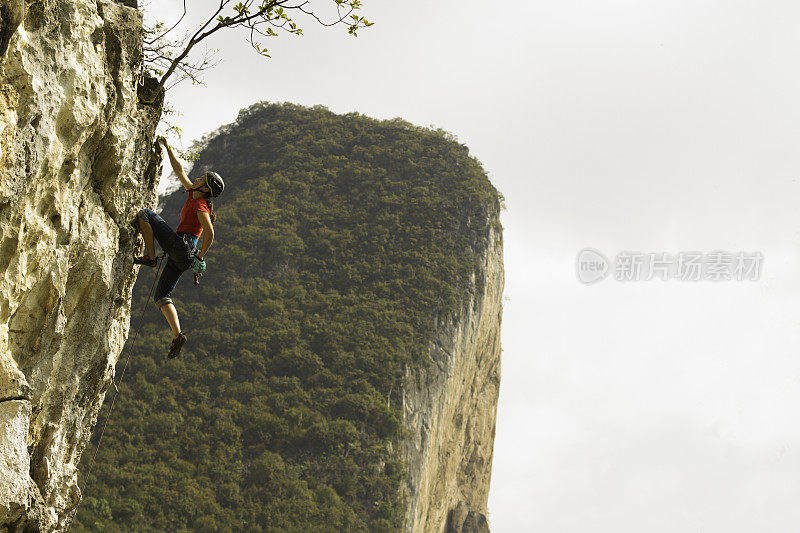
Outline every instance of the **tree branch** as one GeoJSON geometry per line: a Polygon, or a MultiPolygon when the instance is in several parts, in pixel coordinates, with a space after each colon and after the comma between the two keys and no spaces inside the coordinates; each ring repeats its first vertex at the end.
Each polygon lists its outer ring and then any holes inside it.
{"type": "Polygon", "coordinates": [[[183,0],[183,13],[176,23],[170,28],[161,34],[156,36],[153,40],[149,41],[144,41],[148,44],[152,44],[157,41],[164,38],[168,34],[177,27],[184,18],[187,12],[186,7],[186,0],[183,0]]]}
{"type": "Polygon", "coordinates": [[[256,40],[256,36],[269,37],[277,35],[269,26],[280,28],[290,33],[300,35],[302,31],[292,19],[284,13],[284,9],[298,11],[310,16],[322,26],[329,27],[344,23],[348,26],[349,33],[355,34],[356,29],[373,25],[365,19],[351,14],[361,6],[360,0],[335,0],[338,18],[328,22],[323,21],[312,9],[308,8],[309,0],[269,0],[262,0],[259,8],[255,12],[249,13],[256,0],[242,0],[232,8],[236,14],[232,17],[222,15],[223,10],[231,4],[232,0],[220,0],[215,12],[189,37],[183,43],[164,41],[164,37],[176,28],[184,18],[187,12],[186,0],[183,0],[184,12],[178,21],[166,31],[159,33],[151,40],[143,41],[143,48],[148,54],[147,59],[149,63],[166,69],[160,77],[157,87],[164,88],[168,79],[177,71],[182,74],[181,79],[189,78],[198,82],[195,73],[205,67],[193,65],[185,60],[196,45],[224,28],[246,27],[250,30],[249,41],[252,47],[263,55],[269,57],[256,40]],[[268,24],[266,33],[258,27],[268,24]],[[350,7],[346,12],[342,13],[343,6],[350,7]],[[172,59],[173,50],[180,52],[172,59]],[[348,22],[347,17],[354,19],[348,22]]]}

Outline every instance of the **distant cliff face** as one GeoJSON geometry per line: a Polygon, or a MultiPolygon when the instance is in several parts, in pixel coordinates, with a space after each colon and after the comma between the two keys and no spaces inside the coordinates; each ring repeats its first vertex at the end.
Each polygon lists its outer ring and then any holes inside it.
{"type": "Polygon", "coordinates": [[[150,146],[159,111],[137,104],[135,68],[141,57],[141,17],[136,8],[108,0],[36,0],[31,3],[0,64],[0,531],[51,531],[62,528],[81,496],[76,483],[77,460],[85,447],[128,330],[130,296],[134,279],[130,221],[140,206],[153,204],[158,170],[150,146]]]}
{"type": "Polygon", "coordinates": [[[405,519],[405,531],[412,532],[480,533],[489,531],[486,510],[489,489],[497,404],[500,379],[500,333],[504,279],[502,255],[502,239],[498,229],[492,227],[481,254],[481,273],[483,279],[457,313],[440,321],[430,348],[430,360],[426,366],[407,368],[403,398],[403,420],[409,434],[399,447],[409,468],[406,486],[408,496],[405,519]]]}

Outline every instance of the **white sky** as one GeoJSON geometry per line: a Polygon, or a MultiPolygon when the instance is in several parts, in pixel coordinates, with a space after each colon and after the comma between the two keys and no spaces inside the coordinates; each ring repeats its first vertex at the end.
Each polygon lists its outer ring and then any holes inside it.
{"type": "MultiPolygon", "coordinates": [[[[262,59],[244,43],[244,33],[229,32],[212,41],[222,63],[205,75],[206,87],[184,84],[172,90],[170,100],[183,115],[173,120],[184,129],[184,144],[235,119],[239,110],[261,100],[325,106],[338,113],[355,111],[378,118],[400,117],[420,125],[434,125],[454,133],[484,165],[508,204],[504,214],[506,285],[501,386],[489,508],[493,532],[783,532],[800,530],[800,279],[800,213],[795,209],[800,192],[800,73],[800,5],[786,1],[539,1],[493,3],[459,0],[387,2],[364,0],[363,15],[376,24],[353,39],[341,28],[324,29],[303,20],[304,37],[284,35],[269,42],[273,59],[262,59]],[[756,282],[605,281],[589,286],[577,282],[574,263],[578,250],[592,246],[612,258],[620,251],[662,252],[699,251],[762,252],[762,278],[756,282]]],[[[172,22],[182,9],[176,0],[159,0],[151,12],[172,22]]],[[[215,2],[194,0],[191,14],[207,13],[215,2]]]]}

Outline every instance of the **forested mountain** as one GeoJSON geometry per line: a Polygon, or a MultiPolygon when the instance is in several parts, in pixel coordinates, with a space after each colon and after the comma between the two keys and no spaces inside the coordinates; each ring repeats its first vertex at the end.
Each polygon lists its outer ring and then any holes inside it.
{"type": "MultiPolygon", "coordinates": [[[[416,127],[401,120],[379,121],[357,114],[337,115],[324,108],[259,103],[240,113],[238,120],[207,139],[189,178],[213,169],[225,178],[225,193],[214,202],[216,239],[207,256],[208,270],[197,287],[192,285],[192,272],[185,273],[173,295],[188,341],[179,359],[166,359],[171,333],[161,313],[147,300],[156,270],[142,267],[134,291],[130,337],[116,369],[119,376],[130,349],[130,363],[91,475],[72,531],[136,532],[221,531],[396,531],[403,520],[402,484],[405,466],[392,448],[403,433],[401,387],[405,365],[429,365],[428,346],[437,321],[461,308],[484,281],[478,258],[492,226],[497,227],[501,198],[474,157],[447,132],[416,127]],[[144,323],[134,346],[130,346],[144,305],[144,323]]],[[[166,199],[162,215],[175,228],[186,195],[179,190],[166,199]]],[[[85,476],[110,403],[109,395],[79,469],[85,476]]]]}

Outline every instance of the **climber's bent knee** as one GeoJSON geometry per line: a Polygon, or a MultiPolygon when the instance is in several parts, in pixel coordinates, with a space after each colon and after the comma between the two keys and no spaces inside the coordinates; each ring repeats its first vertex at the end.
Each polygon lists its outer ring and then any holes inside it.
{"type": "Polygon", "coordinates": [[[164,305],[170,304],[174,303],[172,299],[168,297],[164,297],[156,301],[155,304],[160,310],[164,305]]]}
{"type": "Polygon", "coordinates": [[[152,210],[148,209],[145,208],[140,210],[137,215],[139,219],[149,223],[150,221],[150,215],[154,213],[152,210]]]}

